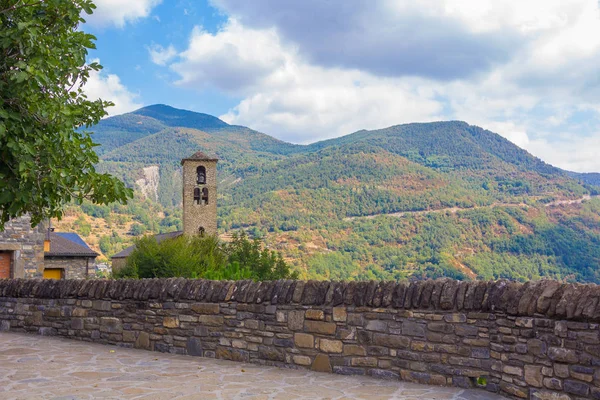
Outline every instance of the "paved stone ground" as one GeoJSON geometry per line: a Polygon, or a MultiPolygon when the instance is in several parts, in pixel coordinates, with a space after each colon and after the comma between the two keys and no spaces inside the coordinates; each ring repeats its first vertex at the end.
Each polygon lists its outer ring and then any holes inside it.
{"type": "Polygon", "coordinates": [[[106,399],[272,399],[339,399],[468,400],[499,400],[504,398],[483,391],[441,387],[433,387],[396,381],[386,381],[364,377],[317,373],[304,370],[292,370],[204,358],[168,354],[123,348],[80,341],[13,333],[0,333],[0,399],[43,399],[66,400],[101,398],[106,399]]]}

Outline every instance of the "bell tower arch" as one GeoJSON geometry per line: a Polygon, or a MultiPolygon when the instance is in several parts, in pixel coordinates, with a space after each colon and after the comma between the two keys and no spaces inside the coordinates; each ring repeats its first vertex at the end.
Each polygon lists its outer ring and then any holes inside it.
{"type": "Polygon", "coordinates": [[[201,152],[197,152],[191,156],[181,161],[183,172],[183,229],[185,234],[190,235],[200,234],[217,235],[217,178],[216,176],[218,159],[207,155],[201,152]]]}

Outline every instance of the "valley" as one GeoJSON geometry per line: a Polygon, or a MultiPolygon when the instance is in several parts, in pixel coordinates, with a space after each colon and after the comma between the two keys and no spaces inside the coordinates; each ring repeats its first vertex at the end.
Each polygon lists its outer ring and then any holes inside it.
{"type": "Polygon", "coordinates": [[[181,230],[181,184],[179,160],[198,150],[219,156],[219,232],[223,237],[242,228],[282,253],[303,278],[328,279],[398,279],[449,276],[461,279],[507,278],[521,280],[548,278],[599,282],[600,203],[597,186],[586,183],[586,177],[560,170],[534,157],[497,134],[457,121],[399,125],[375,131],[361,131],[342,137],[308,145],[292,145],[245,127],[232,126],[208,115],[157,105],[103,120],[93,130],[101,158],[98,169],[116,175],[137,191],[136,198],[126,206],[72,205],[73,218],[55,223],[59,229],[80,231],[86,223],[75,224],[76,219],[88,221],[90,242],[107,257],[133,242],[136,235],[181,230]]]}

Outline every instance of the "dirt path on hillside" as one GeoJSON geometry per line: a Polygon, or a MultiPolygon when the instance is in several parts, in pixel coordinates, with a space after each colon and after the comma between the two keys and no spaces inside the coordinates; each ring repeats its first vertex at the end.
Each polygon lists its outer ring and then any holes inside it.
{"type": "MultiPolygon", "coordinates": [[[[462,207],[450,207],[432,210],[410,211],[406,211],[390,213],[380,213],[364,216],[346,217],[343,221],[351,221],[357,219],[372,219],[382,215],[400,218],[411,215],[414,216],[431,214],[436,213],[449,213],[454,214],[460,211],[474,210],[484,208],[507,207],[522,207],[526,208],[530,205],[523,203],[492,203],[494,204],[484,206],[462,207]]],[[[580,204],[590,199],[600,197],[600,195],[585,195],[580,198],[569,200],[558,200],[545,204],[544,207],[552,207],[564,205],[580,204]]]]}

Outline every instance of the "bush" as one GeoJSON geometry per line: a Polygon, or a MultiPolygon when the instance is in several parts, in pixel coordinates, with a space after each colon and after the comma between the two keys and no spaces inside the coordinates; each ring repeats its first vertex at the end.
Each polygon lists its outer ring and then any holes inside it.
{"type": "Polygon", "coordinates": [[[164,240],[159,243],[151,236],[144,237],[136,241],[136,248],[127,259],[127,265],[112,275],[116,278],[154,278],[181,277],[195,279],[201,278],[219,280],[236,280],[247,279],[260,280],[297,279],[297,273],[292,273],[280,254],[264,248],[259,239],[249,240],[243,232],[241,235],[233,235],[232,243],[222,243],[216,236],[189,236],[183,235],[175,238],[164,240]]]}

